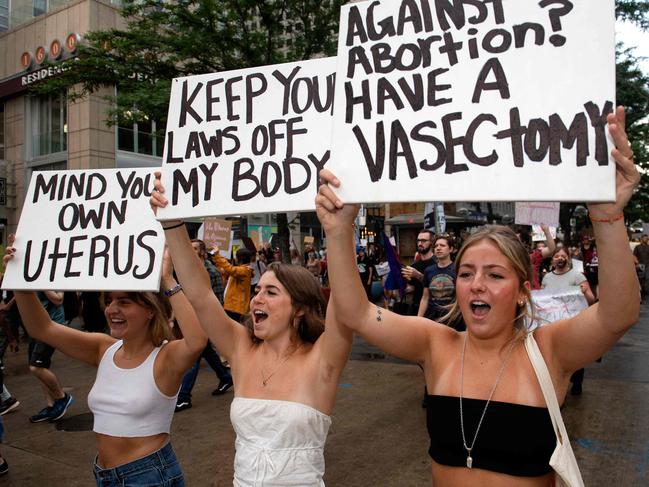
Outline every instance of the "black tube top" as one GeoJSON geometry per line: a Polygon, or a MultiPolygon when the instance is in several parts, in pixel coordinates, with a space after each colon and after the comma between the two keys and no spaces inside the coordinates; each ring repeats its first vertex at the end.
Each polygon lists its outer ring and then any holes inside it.
{"type": "MultiPolygon", "coordinates": [[[[491,401],[485,415],[472,451],[473,467],[514,476],[529,477],[541,476],[552,472],[549,461],[557,442],[547,408],[491,401]]],[[[434,461],[442,465],[458,467],[466,467],[467,453],[463,446],[460,419],[459,397],[428,395],[427,400],[427,428],[431,441],[428,453],[434,461]]],[[[471,444],[486,401],[476,399],[464,398],[463,403],[465,432],[467,445],[471,444]]]]}

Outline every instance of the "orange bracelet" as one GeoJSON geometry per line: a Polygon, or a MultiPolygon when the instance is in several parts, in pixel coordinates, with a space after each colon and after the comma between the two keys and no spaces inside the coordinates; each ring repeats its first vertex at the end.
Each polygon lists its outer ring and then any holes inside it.
{"type": "Polygon", "coordinates": [[[598,218],[594,217],[590,214],[589,213],[589,217],[592,222],[607,223],[611,224],[616,221],[618,221],[624,219],[624,215],[622,212],[621,214],[614,216],[610,218],[598,218]]]}

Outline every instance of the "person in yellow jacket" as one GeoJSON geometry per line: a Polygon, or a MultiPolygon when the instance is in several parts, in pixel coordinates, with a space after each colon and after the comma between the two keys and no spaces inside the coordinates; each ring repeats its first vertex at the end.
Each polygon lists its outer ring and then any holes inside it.
{"type": "Polygon", "coordinates": [[[228,260],[221,256],[217,248],[213,255],[214,264],[228,277],[228,281],[225,290],[224,302],[223,306],[227,314],[233,319],[240,322],[242,317],[248,313],[250,300],[251,280],[254,274],[254,270],[247,265],[251,262],[251,252],[245,248],[238,249],[235,255],[236,265],[231,264],[228,260]]]}

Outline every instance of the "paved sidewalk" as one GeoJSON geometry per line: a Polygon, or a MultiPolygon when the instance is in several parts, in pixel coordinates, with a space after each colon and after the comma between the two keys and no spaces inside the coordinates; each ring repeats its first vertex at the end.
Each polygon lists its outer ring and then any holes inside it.
{"type": "MultiPolygon", "coordinates": [[[[430,485],[430,463],[424,411],[421,407],[423,377],[419,367],[384,358],[381,352],[357,340],[352,357],[370,360],[351,360],[343,376],[326,450],[327,471],[325,479],[328,486],[361,487],[414,487],[430,485]]],[[[643,305],[641,321],[600,363],[587,368],[583,394],[577,397],[569,396],[563,412],[586,484],[592,486],[632,487],[649,485],[649,306],[643,305]]],[[[0,479],[0,486],[33,487],[94,486],[91,465],[95,452],[91,418],[86,403],[87,394],[94,380],[94,369],[74,361],[57,352],[53,360],[53,369],[75,399],[65,418],[57,424],[30,424],[28,418],[43,406],[42,391],[28,371],[26,363],[26,345],[22,344],[20,353],[6,355],[6,384],[22,403],[19,409],[4,416],[7,435],[2,450],[10,464],[10,473],[0,479]]],[[[172,439],[190,487],[232,486],[234,434],[228,418],[232,392],[220,397],[210,396],[217,380],[211,369],[202,367],[194,392],[193,408],[174,415],[172,439]]]]}

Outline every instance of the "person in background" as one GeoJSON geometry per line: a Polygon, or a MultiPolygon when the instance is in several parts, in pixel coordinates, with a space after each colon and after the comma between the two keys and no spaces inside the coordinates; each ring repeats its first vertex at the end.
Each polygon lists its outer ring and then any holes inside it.
{"type": "MultiPolygon", "coordinates": [[[[2,291],[4,296],[0,304],[0,397],[0,416],[12,411],[19,407],[20,403],[16,398],[12,396],[4,382],[4,356],[7,348],[14,352],[18,352],[18,343],[8,320],[7,321],[8,308],[15,305],[15,300],[11,291],[2,291]],[[7,296],[11,293],[11,297],[7,296]]],[[[1,286],[3,276],[0,276],[0,284],[1,286]]]]}
{"type": "Polygon", "coordinates": [[[423,285],[424,271],[428,267],[436,262],[433,249],[434,233],[431,229],[423,229],[419,231],[416,242],[417,246],[417,259],[409,266],[404,266],[401,270],[403,276],[407,281],[406,293],[410,294],[412,301],[408,315],[417,315],[423,294],[424,284],[423,285]]]}
{"type": "Polygon", "coordinates": [[[531,247],[531,238],[528,232],[518,232],[517,236],[526,247],[528,249],[533,270],[533,278],[531,282],[532,289],[540,289],[541,268],[545,259],[551,257],[556,247],[555,241],[548,226],[546,225],[541,225],[541,228],[544,233],[546,238],[544,247],[537,244],[532,250],[529,250],[531,247]]]}
{"type": "MultiPolygon", "coordinates": [[[[175,408],[175,412],[180,412],[192,407],[192,391],[198,375],[200,367],[201,359],[205,359],[208,364],[216,374],[219,381],[217,386],[212,392],[213,396],[221,395],[231,388],[233,384],[232,378],[230,372],[223,364],[219,355],[214,349],[212,343],[208,340],[206,345],[203,351],[194,364],[185,375],[182,382],[175,408]]],[[[213,292],[222,304],[224,298],[223,291],[222,276],[210,260],[205,243],[199,239],[192,239],[191,244],[193,249],[199,259],[203,264],[210,277],[210,283],[213,292]]]]}
{"type": "Polygon", "coordinates": [[[302,258],[300,254],[300,251],[295,247],[294,247],[290,249],[291,264],[296,265],[302,265],[302,258]]]}
{"type": "MultiPolygon", "coordinates": [[[[7,474],[9,470],[9,466],[8,463],[0,451],[0,476],[7,474]]],[[[4,437],[4,423],[2,418],[0,415],[0,444],[2,444],[4,437]]]]}
{"type": "MultiPolygon", "coordinates": [[[[552,271],[546,274],[543,279],[542,284],[543,289],[555,290],[573,287],[579,287],[589,305],[595,304],[596,299],[591,290],[588,282],[584,274],[573,269],[571,263],[568,253],[565,248],[556,248],[552,258],[552,271]]],[[[573,373],[570,379],[572,384],[571,391],[571,395],[578,395],[582,393],[583,382],[585,371],[583,367],[573,373]]]]}
{"type": "Polygon", "coordinates": [[[250,298],[250,291],[251,282],[254,271],[249,266],[251,259],[251,252],[245,248],[237,249],[235,256],[235,265],[231,264],[227,259],[220,255],[218,247],[215,247],[213,257],[214,263],[224,274],[228,276],[223,307],[228,315],[235,321],[240,321],[243,316],[248,313],[250,298]]]}
{"type": "Polygon", "coordinates": [[[320,260],[315,250],[313,248],[308,254],[307,262],[305,266],[308,271],[320,282],[321,269],[320,260]]]}
{"type": "Polygon", "coordinates": [[[83,291],[80,293],[81,313],[80,311],[84,330],[88,332],[94,332],[105,333],[108,329],[108,324],[106,319],[101,301],[101,293],[94,291],[83,291]]]}
{"type": "Polygon", "coordinates": [[[640,267],[641,272],[637,274],[642,277],[641,286],[642,300],[646,299],[649,295],[649,235],[643,233],[639,244],[634,248],[633,253],[636,266],[640,267]]]}
{"type": "MultiPolygon", "coordinates": [[[[63,391],[57,376],[50,370],[52,357],[56,349],[52,346],[33,337],[28,327],[26,328],[30,334],[29,349],[29,371],[41,384],[46,398],[47,406],[37,413],[29,418],[32,423],[47,421],[53,422],[64,416],[69,406],[73,403],[74,399],[72,395],[63,391]]],[[[63,292],[51,291],[39,291],[36,295],[42,306],[47,312],[52,321],[65,326],[65,317],[63,307],[63,292]]],[[[25,322],[25,317],[21,308],[21,316],[25,322]]]]}
{"type": "MultiPolygon", "coordinates": [[[[257,253],[253,252],[251,255],[251,261],[248,265],[253,271],[254,273],[251,279],[251,296],[254,295],[254,290],[264,272],[266,271],[266,266],[261,260],[257,258],[257,253]]],[[[299,252],[298,254],[298,262],[299,260],[299,252]]]]}
{"type": "Polygon", "coordinates": [[[359,250],[357,257],[356,262],[358,269],[359,274],[368,299],[371,299],[371,286],[372,280],[374,273],[374,263],[371,258],[367,255],[366,250],[363,246],[359,250]]]}
{"type": "Polygon", "coordinates": [[[581,251],[585,276],[594,295],[598,296],[598,287],[599,281],[598,277],[599,261],[597,248],[594,237],[593,239],[588,235],[583,235],[581,242],[581,251]]]}

